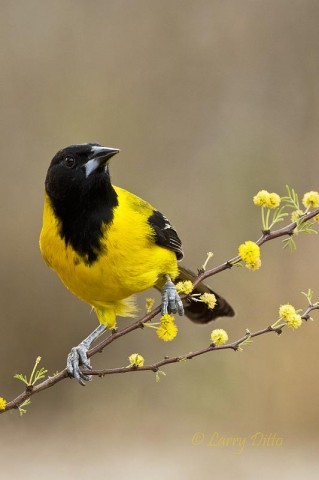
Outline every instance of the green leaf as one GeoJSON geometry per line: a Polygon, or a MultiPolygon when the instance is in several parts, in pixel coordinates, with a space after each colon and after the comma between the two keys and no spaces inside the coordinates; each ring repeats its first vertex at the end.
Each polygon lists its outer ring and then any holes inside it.
{"type": "Polygon", "coordinates": [[[28,381],[26,376],[22,374],[15,374],[14,377],[15,378],[21,381],[27,385],[28,385],[28,381]]]}

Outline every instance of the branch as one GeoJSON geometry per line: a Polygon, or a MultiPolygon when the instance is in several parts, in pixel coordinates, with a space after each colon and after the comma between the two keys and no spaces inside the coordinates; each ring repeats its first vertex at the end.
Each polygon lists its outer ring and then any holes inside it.
{"type": "MultiPolygon", "coordinates": [[[[274,327],[270,326],[253,333],[248,332],[241,338],[234,342],[218,346],[211,344],[207,347],[195,352],[191,352],[185,355],[167,358],[151,365],[140,367],[132,367],[132,366],[101,370],[83,370],[84,374],[95,375],[102,377],[106,375],[121,373],[126,373],[136,371],[149,371],[158,372],[160,367],[170,364],[193,358],[212,351],[217,351],[231,349],[236,351],[245,340],[259,336],[269,332],[273,332],[280,333],[285,324],[274,327]]],[[[0,410],[0,414],[19,407],[32,396],[51,387],[70,376],[65,368],[64,370],[36,385],[29,386],[19,395],[7,404],[5,410],[0,410]]],[[[139,328],[143,328],[144,324],[152,320],[161,310],[160,305],[150,312],[127,327],[117,331],[114,330],[108,337],[89,350],[87,354],[89,358],[102,351],[110,344],[122,337],[139,328]]],[[[265,231],[256,243],[260,246],[269,241],[284,236],[294,236],[294,230],[297,226],[297,222],[293,222],[283,228],[272,231],[265,231]]],[[[195,288],[202,281],[220,272],[230,268],[236,263],[240,261],[240,256],[235,256],[222,264],[210,270],[200,272],[193,283],[195,288]]],[[[319,208],[303,215],[298,222],[299,225],[309,220],[319,214],[319,208]]],[[[301,317],[306,321],[309,317],[309,312],[319,308],[317,305],[309,305],[301,317]]],[[[188,295],[183,295],[182,298],[186,299],[188,295]]]]}
{"type": "MultiPolygon", "coordinates": [[[[271,240],[284,236],[293,236],[295,228],[297,227],[297,222],[293,222],[288,225],[280,229],[272,231],[264,231],[261,237],[256,241],[257,245],[261,246],[265,243],[271,240]]],[[[193,281],[194,289],[200,283],[204,280],[223,271],[232,267],[236,263],[240,261],[241,259],[239,255],[237,255],[218,266],[212,269],[203,272],[201,271],[194,282],[193,281]]],[[[301,216],[299,220],[298,225],[301,225],[312,218],[319,214],[319,208],[301,216]]]]}
{"type": "MultiPolygon", "coordinates": [[[[153,364],[140,367],[131,366],[99,370],[83,370],[84,374],[102,377],[107,375],[134,372],[139,371],[151,371],[155,373],[159,371],[160,367],[170,364],[177,363],[188,360],[207,353],[213,351],[229,350],[238,351],[240,347],[246,340],[272,332],[281,334],[283,328],[287,325],[284,323],[277,326],[270,326],[252,333],[248,331],[240,338],[234,342],[222,345],[216,345],[212,343],[209,346],[194,352],[174,357],[167,357],[153,364]]],[[[27,387],[26,390],[6,405],[6,409],[0,411],[0,414],[12,409],[16,409],[32,396],[51,387],[57,383],[70,376],[65,368],[64,370],[49,378],[37,385],[27,387]]],[[[310,318],[309,314],[312,310],[319,309],[319,307],[316,303],[315,305],[309,305],[302,315],[302,319],[306,321],[310,318]]],[[[99,344],[95,348],[90,350],[90,357],[99,351],[99,344]]],[[[116,334],[123,337],[125,331],[131,327],[129,327],[116,334]]],[[[106,340],[111,340],[114,336],[109,336],[106,340]]]]}

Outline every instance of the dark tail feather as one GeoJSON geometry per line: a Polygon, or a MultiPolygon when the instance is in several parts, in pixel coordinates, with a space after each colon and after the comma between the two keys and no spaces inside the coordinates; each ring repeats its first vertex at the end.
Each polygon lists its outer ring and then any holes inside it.
{"type": "MultiPolygon", "coordinates": [[[[213,310],[208,308],[208,307],[205,303],[192,301],[190,303],[184,302],[185,315],[191,320],[196,323],[205,324],[219,317],[227,316],[231,317],[235,315],[233,308],[229,305],[225,299],[220,296],[203,283],[200,283],[192,293],[213,293],[217,299],[217,303],[213,310]]],[[[193,272],[179,265],[179,274],[175,282],[188,280],[195,281],[196,276],[193,272]]]]}

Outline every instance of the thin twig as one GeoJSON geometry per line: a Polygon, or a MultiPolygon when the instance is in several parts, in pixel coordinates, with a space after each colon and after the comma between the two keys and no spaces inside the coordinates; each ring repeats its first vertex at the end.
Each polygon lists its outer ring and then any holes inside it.
{"type": "MultiPolygon", "coordinates": [[[[218,266],[200,273],[197,277],[193,283],[194,289],[200,283],[204,280],[225,270],[231,268],[234,264],[239,262],[241,259],[239,255],[237,255],[218,266]]],[[[283,236],[294,236],[294,231],[297,226],[297,222],[293,222],[288,225],[280,229],[272,231],[263,232],[262,236],[255,242],[260,246],[269,241],[283,236]]],[[[300,225],[304,223],[319,214],[319,208],[318,208],[300,217],[298,224],[300,225]]]]}

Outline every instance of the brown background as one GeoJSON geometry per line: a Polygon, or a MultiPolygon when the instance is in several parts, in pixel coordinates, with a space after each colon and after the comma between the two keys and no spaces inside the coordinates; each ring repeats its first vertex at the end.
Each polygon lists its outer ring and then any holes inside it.
{"type": "MultiPolygon", "coordinates": [[[[22,384],[12,378],[15,372],[29,373],[38,354],[51,374],[64,367],[67,352],[97,325],[90,308],[68,293],[42,260],[37,246],[41,225],[44,177],[50,160],[57,150],[69,144],[93,141],[121,148],[121,154],[112,161],[113,181],[150,201],[168,216],[184,241],[185,263],[194,269],[202,264],[209,250],[215,251],[215,265],[234,255],[241,241],[259,238],[260,213],[250,199],[261,187],[283,194],[286,182],[301,193],[318,188],[319,64],[319,3],[311,0],[207,0],[7,1],[0,1],[1,10],[1,181],[0,185],[1,245],[1,350],[0,394],[9,400],[21,390],[22,384]]],[[[15,412],[1,416],[1,473],[12,478],[83,479],[89,475],[115,479],[209,478],[217,476],[242,478],[316,478],[318,431],[318,357],[319,317],[296,332],[287,331],[280,337],[262,336],[242,353],[218,352],[183,364],[165,367],[166,375],[158,385],[152,373],[111,376],[82,388],[73,381],[65,381],[35,397],[23,418],[15,412]],[[234,447],[208,447],[209,436],[216,432],[221,436],[248,438],[241,456],[234,447]],[[257,432],[276,434],[284,440],[281,447],[252,447],[249,437],[257,432]],[[192,446],[192,436],[198,431],[206,433],[203,445],[192,446]]],[[[263,269],[254,273],[241,269],[224,272],[210,282],[237,309],[237,318],[219,321],[217,326],[226,328],[232,340],[238,338],[246,328],[260,329],[277,319],[278,305],[289,301],[301,308],[306,305],[300,292],[312,287],[319,298],[317,257],[318,237],[299,236],[297,253],[292,254],[282,248],[280,239],[265,246],[262,252],[263,269]]],[[[167,354],[188,352],[207,344],[211,327],[198,327],[180,318],[180,335],[170,345],[159,341],[150,329],[136,332],[94,359],[94,367],[127,366],[129,354],[137,351],[152,362],[167,354]]],[[[139,297],[143,308],[145,295],[139,297]]]]}

